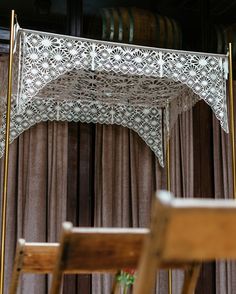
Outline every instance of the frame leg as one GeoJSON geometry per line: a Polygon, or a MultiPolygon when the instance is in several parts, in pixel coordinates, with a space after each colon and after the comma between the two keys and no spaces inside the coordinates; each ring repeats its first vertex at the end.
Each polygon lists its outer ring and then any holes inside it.
{"type": "Polygon", "coordinates": [[[120,271],[118,271],[115,276],[114,279],[112,287],[111,294],[118,294],[120,289],[119,285],[117,281],[117,277],[120,273],[120,271]]]}
{"type": "Polygon", "coordinates": [[[148,256],[144,256],[144,257],[138,270],[137,277],[136,281],[135,281],[133,290],[133,294],[150,294],[154,293],[155,282],[157,275],[159,271],[159,262],[156,261],[155,256],[152,255],[148,253],[148,256]]]}
{"type": "Polygon", "coordinates": [[[57,294],[61,293],[60,291],[61,289],[63,277],[63,274],[61,270],[60,269],[56,269],[56,271],[54,271],[52,279],[52,283],[50,291],[50,294],[57,294]]]}
{"type": "Polygon", "coordinates": [[[14,265],[10,287],[9,294],[15,294],[17,293],[17,289],[19,282],[20,275],[21,273],[22,265],[24,257],[24,250],[25,242],[23,239],[19,239],[16,251],[16,253],[14,265]]]}
{"type": "Polygon", "coordinates": [[[64,272],[64,267],[66,259],[66,253],[68,249],[67,248],[68,239],[73,228],[73,225],[69,222],[64,222],[63,225],[63,230],[60,245],[56,263],[53,271],[51,288],[50,290],[50,294],[59,294],[61,289],[63,280],[64,272]]]}
{"type": "Polygon", "coordinates": [[[184,285],[183,286],[182,294],[193,294],[195,290],[198,278],[200,273],[201,265],[202,264],[194,264],[190,269],[189,271],[185,273],[184,285]]]}
{"type": "Polygon", "coordinates": [[[1,215],[1,232],[0,265],[0,294],[4,294],[4,285],[5,277],[4,279],[5,269],[5,251],[7,228],[7,205],[8,183],[9,156],[10,132],[11,110],[11,105],[12,83],[12,73],[13,63],[14,31],[14,27],[15,13],[12,9],[11,15],[11,19],[10,42],[9,60],[8,73],[8,79],[7,102],[6,118],[5,141],[4,163],[3,178],[3,183],[1,215]]]}

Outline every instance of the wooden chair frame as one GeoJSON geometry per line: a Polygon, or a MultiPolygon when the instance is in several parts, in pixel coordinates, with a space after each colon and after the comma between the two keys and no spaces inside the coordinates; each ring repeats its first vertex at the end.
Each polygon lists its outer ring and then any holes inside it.
{"type": "Polygon", "coordinates": [[[168,263],[171,265],[174,263],[183,263],[191,269],[186,274],[182,293],[187,294],[194,293],[200,270],[200,263],[207,261],[211,261],[223,259],[236,259],[236,202],[232,200],[194,199],[175,199],[171,193],[164,191],[158,191],[154,200],[152,208],[150,233],[146,239],[139,263],[137,280],[134,286],[134,294],[149,294],[153,293],[155,283],[156,273],[162,268],[162,264],[168,263]]]}
{"type": "Polygon", "coordinates": [[[114,273],[123,268],[137,268],[141,250],[143,243],[149,232],[147,229],[117,228],[73,228],[72,223],[63,223],[63,229],[57,261],[53,273],[52,284],[50,294],[55,294],[60,292],[64,273],[71,271],[75,273],[109,272],[114,273]]]}
{"type": "MultiPolygon", "coordinates": [[[[55,268],[53,272],[52,284],[50,294],[55,294],[59,293],[62,285],[63,278],[63,274],[69,272],[77,273],[106,272],[112,272],[114,273],[121,269],[128,268],[137,268],[144,241],[147,239],[150,231],[148,229],[130,228],[73,228],[71,223],[64,223],[58,256],[55,268]]],[[[162,269],[174,268],[182,269],[186,269],[186,265],[183,263],[170,263],[166,262],[160,264],[162,269]]]]}
{"type": "Polygon", "coordinates": [[[19,239],[17,246],[14,265],[10,287],[9,294],[13,294],[17,293],[17,290],[19,282],[20,276],[22,273],[26,273],[45,274],[52,273],[55,266],[55,261],[57,257],[58,253],[59,243],[26,243],[24,239],[19,239]]]}
{"type": "Polygon", "coordinates": [[[99,272],[108,272],[115,273],[122,268],[135,268],[137,267],[143,242],[150,230],[146,229],[100,228],[73,228],[71,223],[64,223],[61,239],[61,244],[57,243],[28,243],[21,239],[18,242],[10,289],[10,294],[15,294],[18,286],[21,273],[51,274],[56,271],[56,276],[54,273],[52,285],[54,285],[55,279],[59,275],[61,280],[63,274],[81,274],[99,272]],[[69,249],[75,256],[72,256],[73,263],[69,262],[69,266],[65,261],[68,256],[68,246],[72,246],[73,252],[69,249]]]}
{"type": "Polygon", "coordinates": [[[16,294],[20,273],[38,273],[42,274],[53,273],[52,284],[50,294],[59,294],[64,274],[75,274],[99,272],[109,272],[114,273],[118,270],[125,268],[138,268],[138,275],[133,294],[149,294],[153,292],[157,270],[173,268],[187,270],[182,293],[189,294],[194,292],[199,274],[201,262],[223,259],[236,259],[236,202],[232,200],[180,199],[174,199],[170,193],[161,191],[157,193],[153,204],[150,230],[146,229],[124,228],[73,228],[72,223],[64,223],[60,244],[56,243],[27,243],[21,238],[18,242],[10,294],[16,294]]]}

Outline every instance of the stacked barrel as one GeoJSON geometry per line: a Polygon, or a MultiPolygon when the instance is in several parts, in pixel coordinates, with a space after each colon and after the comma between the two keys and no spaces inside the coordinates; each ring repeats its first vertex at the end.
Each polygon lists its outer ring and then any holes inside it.
{"type": "Polygon", "coordinates": [[[181,49],[182,47],[182,33],[181,28],[177,21],[171,18],[157,14],[147,10],[131,7],[117,7],[115,8],[103,8],[94,16],[90,18],[87,25],[86,34],[87,37],[109,41],[143,45],[168,48],[181,49]]]}

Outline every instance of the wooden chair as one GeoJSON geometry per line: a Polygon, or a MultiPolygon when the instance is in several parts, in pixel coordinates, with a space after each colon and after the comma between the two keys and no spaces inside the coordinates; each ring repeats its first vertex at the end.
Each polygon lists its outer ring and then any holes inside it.
{"type": "Polygon", "coordinates": [[[62,282],[63,274],[68,272],[76,274],[81,273],[108,272],[112,272],[114,273],[121,269],[128,268],[137,268],[139,258],[144,239],[148,236],[149,230],[145,229],[119,228],[73,228],[72,223],[64,223],[58,256],[53,273],[52,284],[50,294],[59,294],[62,282]]]}
{"type": "Polygon", "coordinates": [[[121,228],[73,228],[72,223],[64,223],[60,245],[56,243],[26,243],[22,240],[19,241],[16,257],[10,294],[16,293],[20,273],[53,273],[51,294],[59,293],[62,281],[63,274],[75,274],[99,272],[113,272],[126,268],[137,268],[143,241],[145,245],[140,264],[137,284],[134,289],[135,293],[151,294],[156,274],[156,269],[163,269],[176,268],[188,270],[185,281],[183,293],[191,293],[195,287],[199,271],[201,261],[228,257],[235,258],[236,239],[228,238],[219,241],[219,237],[228,233],[235,237],[236,229],[233,225],[234,217],[236,217],[236,203],[232,201],[173,199],[168,192],[159,192],[154,202],[151,225],[151,235],[149,229],[121,228]]]}
{"type": "MultiPolygon", "coordinates": [[[[121,269],[129,268],[130,269],[136,269],[137,267],[144,241],[149,236],[149,229],[131,228],[73,228],[71,223],[63,223],[63,230],[56,265],[53,272],[52,284],[50,294],[59,294],[63,278],[63,274],[71,273],[75,274],[88,273],[92,273],[96,272],[100,273],[105,272],[110,272],[114,273],[121,269]]],[[[171,267],[181,269],[186,269],[186,265],[182,263],[175,263],[169,264],[168,262],[160,264],[162,269],[167,269],[171,267]]]]}
{"type": "Polygon", "coordinates": [[[73,228],[71,223],[64,223],[60,247],[58,243],[26,243],[22,238],[18,242],[10,290],[10,294],[16,293],[20,275],[22,273],[51,274],[54,269],[52,293],[59,293],[58,289],[63,274],[78,274],[100,272],[110,272],[114,273],[123,268],[136,268],[137,266],[143,242],[150,230],[144,229],[100,228],[73,228]]]}
{"type": "Polygon", "coordinates": [[[58,254],[59,243],[26,243],[24,239],[19,239],[17,246],[14,265],[9,294],[13,294],[17,293],[17,289],[19,281],[20,275],[22,273],[26,273],[45,274],[52,273],[55,266],[55,262],[58,254]]]}
{"type": "Polygon", "coordinates": [[[156,273],[161,268],[163,263],[167,263],[171,265],[177,263],[183,263],[190,266],[191,269],[186,276],[182,293],[193,294],[197,282],[201,262],[223,259],[236,259],[236,201],[232,200],[183,199],[175,199],[169,192],[159,191],[156,195],[153,205],[151,223],[150,234],[147,236],[140,260],[138,268],[137,280],[134,286],[134,294],[149,294],[153,293],[155,282],[156,273]]]}

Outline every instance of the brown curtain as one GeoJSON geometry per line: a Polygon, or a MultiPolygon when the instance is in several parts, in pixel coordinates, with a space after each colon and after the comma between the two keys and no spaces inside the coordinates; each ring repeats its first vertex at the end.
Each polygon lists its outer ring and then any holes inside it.
{"type": "MultiPolygon", "coordinates": [[[[22,134],[18,140],[11,144],[10,153],[8,196],[6,254],[6,274],[5,293],[7,293],[7,287],[11,273],[15,249],[15,243],[18,238],[22,237],[29,241],[35,242],[58,241],[61,228],[61,224],[66,218],[67,184],[67,123],[41,123],[22,134]]],[[[46,293],[47,288],[46,277],[38,275],[24,275],[21,284],[22,293],[32,293],[39,294],[46,293]]],[[[3,170],[1,168],[1,180],[3,170]]]]}
{"type": "MultiPolygon", "coordinates": [[[[6,286],[10,277],[17,238],[24,237],[28,241],[57,241],[61,228],[61,223],[69,217],[67,185],[68,159],[68,123],[41,123],[21,135],[18,140],[11,144],[9,177],[8,210],[6,256],[6,286]]],[[[122,127],[97,125],[95,148],[95,186],[94,225],[99,226],[148,226],[151,200],[154,191],[159,188],[165,188],[165,171],[160,168],[154,155],[140,138],[133,132],[122,127]]],[[[193,164],[192,111],[182,115],[175,126],[171,136],[171,188],[177,197],[193,197],[193,164]]],[[[220,129],[218,121],[214,119],[213,123],[214,133],[214,174],[215,198],[230,198],[232,193],[231,155],[229,137],[220,129]]],[[[216,293],[234,293],[235,283],[235,263],[229,262],[222,262],[216,264],[216,293]]],[[[47,289],[47,278],[34,275],[25,276],[21,283],[22,293],[45,293],[47,289]]],[[[110,283],[110,279],[105,280],[100,277],[93,277],[93,293],[107,293],[110,283]]],[[[181,286],[183,273],[173,271],[173,293],[178,293],[181,286]]],[[[166,273],[161,273],[159,277],[158,293],[167,293],[168,282],[166,273]]]]}
{"type": "MultiPolygon", "coordinates": [[[[214,167],[214,178],[215,198],[224,198],[226,199],[233,198],[233,186],[232,163],[232,151],[231,147],[230,136],[223,131],[222,131],[217,120],[213,116],[213,133],[214,167]]],[[[235,293],[236,285],[236,263],[231,261],[223,262],[216,262],[216,294],[231,294],[235,293]]],[[[236,83],[234,83],[234,93],[236,93],[236,83]]],[[[236,102],[234,97],[234,107],[236,102]]]]}
{"type": "MultiPolygon", "coordinates": [[[[178,120],[171,134],[171,191],[174,193],[175,197],[192,198],[194,197],[194,167],[193,144],[193,115],[192,110],[189,111],[179,116],[178,120]]],[[[180,294],[182,289],[184,276],[184,272],[179,270],[172,270],[172,294],[180,294]]],[[[160,291],[160,294],[164,293],[160,291]]]]}
{"type": "MultiPolygon", "coordinates": [[[[15,242],[20,237],[33,242],[58,241],[62,222],[67,219],[74,213],[72,205],[68,205],[68,190],[67,183],[68,161],[68,123],[49,122],[39,124],[22,134],[18,140],[11,144],[10,155],[7,232],[6,257],[6,287],[8,284],[11,273],[15,249],[15,242]]],[[[157,189],[166,187],[166,179],[165,170],[161,169],[154,155],[137,134],[125,128],[114,126],[97,125],[95,148],[95,188],[94,211],[94,226],[145,227],[149,225],[149,216],[152,194],[157,189]]],[[[191,139],[191,111],[181,116],[173,132],[171,142],[172,180],[172,190],[178,195],[187,196],[193,184],[192,178],[191,139]],[[180,183],[180,175],[187,175],[189,181],[185,180],[180,183]]],[[[45,276],[31,275],[25,275],[21,280],[21,287],[22,293],[45,293],[49,287],[45,276]]],[[[100,279],[93,278],[93,293],[107,293],[110,282],[102,283],[100,279]]],[[[159,293],[165,293],[167,288],[167,273],[160,273],[159,282],[159,293]]],[[[173,288],[177,290],[180,279],[179,273],[173,273],[173,288]]],[[[76,293],[76,285],[71,283],[69,288],[65,289],[63,293],[76,293]]]]}
{"type": "MultiPolygon", "coordinates": [[[[95,161],[96,165],[95,188],[95,204],[94,225],[106,227],[147,227],[149,224],[149,214],[152,196],[158,184],[160,188],[162,175],[161,170],[155,157],[150,149],[145,144],[138,135],[128,129],[115,126],[97,125],[96,140],[96,153],[95,161]]],[[[109,293],[112,283],[112,279],[107,275],[94,275],[93,284],[94,293],[109,293]]]]}
{"type": "MultiPolygon", "coordinates": [[[[162,169],[159,165],[153,153],[137,134],[127,129],[116,126],[97,125],[95,162],[96,166],[95,171],[95,205],[94,226],[137,227],[145,227],[149,226],[151,201],[154,193],[157,189],[166,188],[166,169],[162,169]]],[[[177,197],[193,197],[193,155],[192,120],[192,111],[188,111],[180,116],[171,134],[171,189],[177,197]]],[[[93,293],[108,293],[112,283],[112,279],[108,276],[94,275],[93,280],[93,289],[97,290],[93,293]]],[[[183,273],[179,271],[173,271],[172,275],[173,279],[173,293],[179,293],[182,286],[183,273]]],[[[168,293],[168,278],[166,272],[160,272],[157,293],[168,293]]]]}

